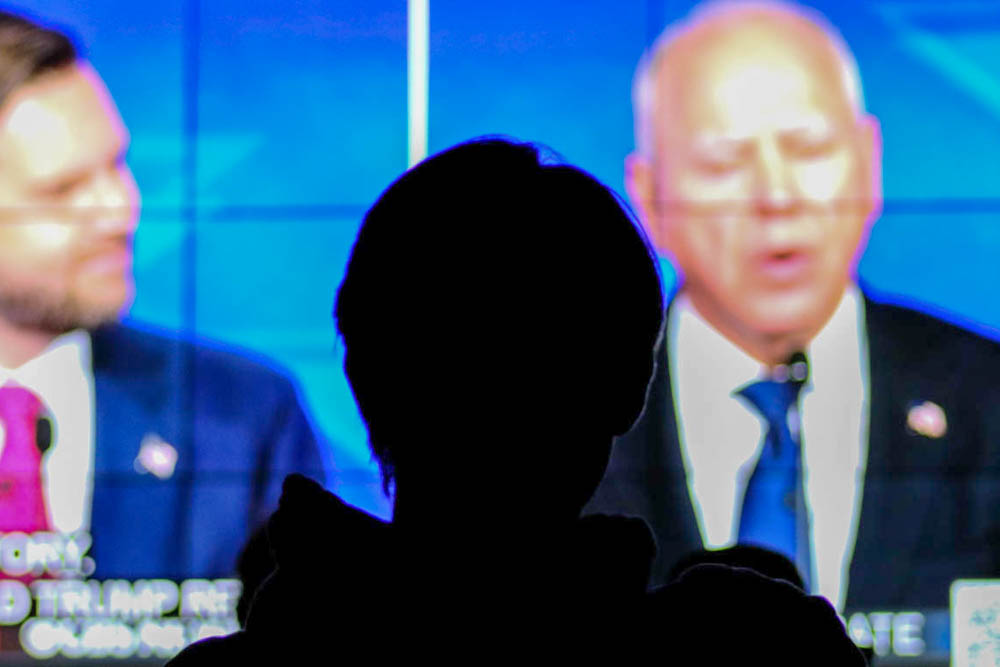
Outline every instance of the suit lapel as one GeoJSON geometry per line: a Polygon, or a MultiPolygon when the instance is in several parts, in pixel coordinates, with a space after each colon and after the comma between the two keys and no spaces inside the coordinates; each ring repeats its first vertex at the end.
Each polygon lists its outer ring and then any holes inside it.
{"type": "Polygon", "coordinates": [[[908,412],[923,400],[944,400],[927,392],[940,391],[940,384],[926,386],[928,379],[914,360],[903,356],[913,346],[907,345],[907,332],[898,330],[891,310],[865,298],[869,369],[869,403],[868,456],[860,518],[848,585],[847,608],[887,604],[895,600],[905,600],[912,584],[905,573],[912,572],[912,558],[921,547],[924,521],[935,495],[938,478],[926,472],[944,470],[949,438],[937,439],[926,437],[907,429],[908,412]]]}

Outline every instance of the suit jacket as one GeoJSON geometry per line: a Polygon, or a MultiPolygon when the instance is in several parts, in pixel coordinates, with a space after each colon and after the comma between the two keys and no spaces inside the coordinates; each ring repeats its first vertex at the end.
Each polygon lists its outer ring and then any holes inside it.
{"type": "Polygon", "coordinates": [[[96,578],[175,578],[232,576],[238,554],[251,532],[276,507],[285,474],[296,471],[324,480],[319,445],[290,380],[263,364],[229,352],[147,331],[132,325],[114,325],[92,332],[92,343],[95,402],[95,471],[91,523],[96,578]],[[179,456],[173,474],[163,479],[143,470],[135,461],[142,444],[162,441],[173,447],[179,456]]]}
{"type": "MultiPolygon", "coordinates": [[[[846,609],[947,607],[950,581],[959,577],[1000,577],[1000,344],[911,309],[876,302],[865,296],[865,314],[869,368],[868,458],[857,538],[850,570],[846,609]],[[937,439],[918,434],[907,427],[908,411],[926,400],[938,404],[947,416],[947,434],[937,439]]],[[[703,546],[688,490],[680,446],[664,335],[656,352],[657,370],[650,387],[646,408],[631,431],[616,441],[606,475],[585,511],[627,514],[648,520],[659,548],[650,584],[662,584],[672,564],[687,553],[703,546]]]]}

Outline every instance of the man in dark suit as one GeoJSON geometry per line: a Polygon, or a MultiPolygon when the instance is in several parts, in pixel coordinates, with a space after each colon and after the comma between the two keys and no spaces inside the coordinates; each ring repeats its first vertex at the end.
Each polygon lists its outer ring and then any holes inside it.
{"type": "Polygon", "coordinates": [[[946,605],[952,579],[1000,575],[1000,388],[1000,349],[997,344],[913,310],[881,304],[851,278],[881,199],[878,122],[865,112],[855,65],[846,47],[822,18],[781,4],[709,5],[666,32],[640,66],[635,89],[637,151],[626,161],[628,190],[653,241],[678,267],[682,286],[670,305],[658,353],[658,369],[641,422],[617,442],[607,474],[588,510],[642,515],[650,524],[660,546],[652,583],[662,583],[672,563],[690,550],[754,543],[787,553],[799,566],[812,591],[825,595],[839,608],[946,605]]]}
{"type": "Polygon", "coordinates": [[[101,577],[211,577],[232,575],[240,546],[277,503],[282,479],[291,471],[323,477],[317,441],[290,381],[264,364],[117,320],[132,298],[132,238],[140,209],[137,187],[124,160],[129,136],[102,81],[66,36],[7,13],[0,13],[0,211],[0,422],[4,435],[0,449],[0,532],[89,533],[94,541],[82,573],[101,577]]]}

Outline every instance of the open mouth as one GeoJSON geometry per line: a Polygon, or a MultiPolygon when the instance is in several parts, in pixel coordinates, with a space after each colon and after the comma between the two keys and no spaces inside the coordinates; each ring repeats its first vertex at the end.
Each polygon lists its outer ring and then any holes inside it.
{"type": "Polygon", "coordinates": [[[765,278],[774,282],[782,283],[795,282],[807,274],[811,266],[811,254],[801,250],[782,250],[762,254],[758,261],[758,267],[761,273],[765,278]]]}

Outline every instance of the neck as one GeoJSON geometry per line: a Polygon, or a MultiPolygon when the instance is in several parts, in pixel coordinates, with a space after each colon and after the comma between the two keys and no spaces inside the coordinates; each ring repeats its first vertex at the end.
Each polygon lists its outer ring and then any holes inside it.
{"type": "Polygon", "coordinates": [[[57,337],[57,333],[16,325],[0,317],[0,365],[10,369],[17,368],[42,353],[49,344],[57,337]]]}
{"type": "Polygon", "coordinates": [[[754,331],[713,307],[711,303],[701,299],[696,294],[688,293],[691,303],[703,319],[727,339],[746,353],[769,368],[784,364],[796,352],[805,350],[809,344],[827,324],[834,313],[839,300],[830,308],[828,313],[813,326],[775,333],[754,331]]]}

